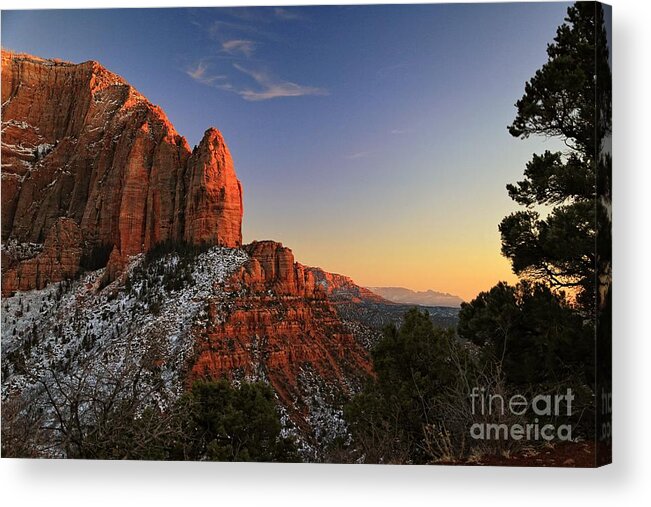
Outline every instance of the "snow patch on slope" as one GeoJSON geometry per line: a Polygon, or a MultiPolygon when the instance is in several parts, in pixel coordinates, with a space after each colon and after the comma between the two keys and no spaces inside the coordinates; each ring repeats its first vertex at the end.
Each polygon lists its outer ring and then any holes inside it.
{"type": "Polygon", "coordinates": [[[118,379],[132,376],[146,401],[163,409],[182,393],[182,374],[193,350],[192,326],[202,315],[205,298],[220,293],[227,278],[247,260],[247,254],[241,250],[214,247],[193,259],[190,265],[191,280],[178,289],[169,289],[163,282],[165,274],[173,276],[182,259],[176,252],[146,263],[144,254],[133,258],[125,274],[110,285],[103,287],[104,269],[88,273],[76,281],[52,284],[44,289],[20,293],[3,300],[2,307],[2,400],[12,393],[30,390],[38,397],[47,386],[73,383],[82,374],[86,384],[108,389],[118,379]],[[122,287],[126,282],[129,291],[122,287]]]}

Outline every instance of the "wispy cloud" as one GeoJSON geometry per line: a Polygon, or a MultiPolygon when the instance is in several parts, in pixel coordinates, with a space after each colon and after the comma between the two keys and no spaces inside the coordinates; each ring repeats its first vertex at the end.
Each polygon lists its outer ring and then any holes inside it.
{"type": "Polygon", "coordinates": [[[222,51],[229,54],[234,55],[242,55],[246,57],[250,57],[254,53],[256,44],[253,40],[237,39],[225,40],[227,41],[222,42],[222,51]]]}
{"type": "Polygon", "coordinates": [[[222,75],[209,74],[209,70],[208,66],[205,62],[201,61],[194,66],[185,70],[186,74],[196,81],[202,84],[207,85],[213,85],[216,81],[223,80],[227,77],[222,75]]]}
{"type": "Polygon", "coordinates": [[[277,40],[277,35],[263,28],[264,25],[260,23],[251,23],[218,19],[220,20],[213,20],[206,28],[207,34],[214,40],[223,40],[226,38],[234,38],[247,37],[262,38],[270,40],[277,40]]]}
{"type": "Polygon", "coordinates": [[[350,160],[354,160],[358,159],[365,158],[372,154],[372,152],[370,151],[359,151],[361,152],[357,152],[347,155],[345,158],[350,160]]]}
{"type": "Polygon", "coordinates": [[[392,129],[390,132],[391,134],[396,135],[400,135],[408,133],[412,130],[410,129],[392,129]]]}
{"type": "Polygon", "coordinates": [[[198,63],[190,68],[185,69],[186,74],[199,83],[239,95],[242,99],[253,102],[285,97],[298,97],[312,95],[327,95],[328,91],[323,88],[305,85],[279,78],[271,72],[262,71],[263,65],[260,55],[263,51],[267,55],[278,45],[280,36],[273,29],[281,23],[309,19],[299,9],[274,7],[259,9],[237,8],[220,10],[220,19],[201,18],[199,10],[193,11],[193,22],[198,26],[202,27],[208,37],[218,45],[218,52],[211,55],[204,55],[198,63]],[[232,60],[233,66],[226,69],[219,67],[220,75],[211,72],[212,64],[219,59],[223,65],[224,60],[232,60]]]}
{"type": "Polygon", "coordinates": [[[241,72],[251,77],[255,82],[259,89],[255,90],[250,88],[236,89],[230,91],[234,91],[247,101],[260,101],[283,97],[296,97],[310,95],[328,95],[327,90],[321,88],[301,85],[293,82],[276,79],[266,73],[261,71],[248,69],[238,64],[234,64],[234,67],[241,72]]]}
{"type": "Polygon", "coordinates": [[[278,7],[274,8],[274,14],[278,19],[290,21],[303,19],[303,15],[294,9],[289,9],[278,7]]]}

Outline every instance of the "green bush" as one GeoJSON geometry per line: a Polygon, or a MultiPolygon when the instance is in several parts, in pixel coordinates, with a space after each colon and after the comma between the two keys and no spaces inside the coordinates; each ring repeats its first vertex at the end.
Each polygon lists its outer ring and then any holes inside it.
{"type": "Polygon", "coordinates": [[[225,380],[209,382],[198,382],[193,385],[191,392],[187,395],[191,401],[194,436],[193,441],[198,445],[196,458],[223,461],[241,461],[290,462],[299,461],[295,446],[291,440],[281,437],[281,426],[274,399],[273,392],[269,386],[263,383],[243,383],[238,388],[233,387],[225,380]]]}
{"type": "Polygon", "coordinates": [[[427,463],[433,456],[425,449],[426,427],[441,419],[437,407],[441,399],[447,395],[447,388],[457,380],[457,369],[449,360],[451,349],[457,347],[453,330],[436,328],[426,313],[413,309],[407,312],[400,328],[393,326],[386,327],[380,340],[372,351],[372,356],[376,377],[370,380],[362,392],[354,397],[345,407],[345,416],[354,438],[354,443],[365,462],[398,463],[427,463]]]}
{"type": "Polygon", "coordinates": [[[481,293],[469,303],[464,303],[459,314],[458,335],[482,347],[486,361],[493,361],[500,365],[508,384],[520,386],[558,382],[571,377],[585,378],[592,375],[593,365],[593,326],[585,325],[582,316],[567,303],[563,295],[552,291],[545,285],[523,281],[514,286],[500,283],[488,291],[481,293]]]}

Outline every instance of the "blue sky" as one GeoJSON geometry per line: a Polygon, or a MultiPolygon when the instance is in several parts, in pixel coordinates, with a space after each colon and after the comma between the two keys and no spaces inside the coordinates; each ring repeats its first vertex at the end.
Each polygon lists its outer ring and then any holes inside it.
{"type": "Polygon", "coordinates": [[[166,112],[177,129],[193,146],[210,125],[223,131],[244,188],[244,240],[277,239],[293,249],[299,261],[349,275],[364,285],[395,285],[452,292],[468,298],[501,279],[511,279],[508,262],[499,255],[498,222],[515,207],[506,194],[505,185],[520,178],[531,153],[556,146],[547,140],[513,140],[505,129],[515,115],[514,102],[522,95],[525,81],[546,61],[546,47],[565,15],[568,3],[508,3],[500,4],[468,4],[202,9],[171,9],[24,11],[2,11],[2,44],[5,48],[77,62],[94,59],[122,76],[166,112]]]}

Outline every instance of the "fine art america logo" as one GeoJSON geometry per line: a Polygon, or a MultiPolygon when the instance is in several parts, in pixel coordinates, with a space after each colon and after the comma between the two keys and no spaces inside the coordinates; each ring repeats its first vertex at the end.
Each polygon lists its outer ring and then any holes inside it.
{"type": "Polygon", "coordinates": [[[549,420],[554,418],[572,415],[572,403],[575,397],[572,390],[568,388],[565,394],[541,394],[534,396],[530,401],[525,395],[517,394],[508,397],[498,394],[489,394],[484,387],[473,387],[470,396],[473,416],[487,419],[508,420],[509,416],[533,418],[532,422],[505,423],[497,422],[478,422],[473,424],[470,429],[470,436],[476,440],[529,440],[536,441],[540,440],[551,441],[555,439],[562,441],[572,441],[572,426],[568,424],[555,425],[550,423],[544,423],[540,420],[549,420]]]}

